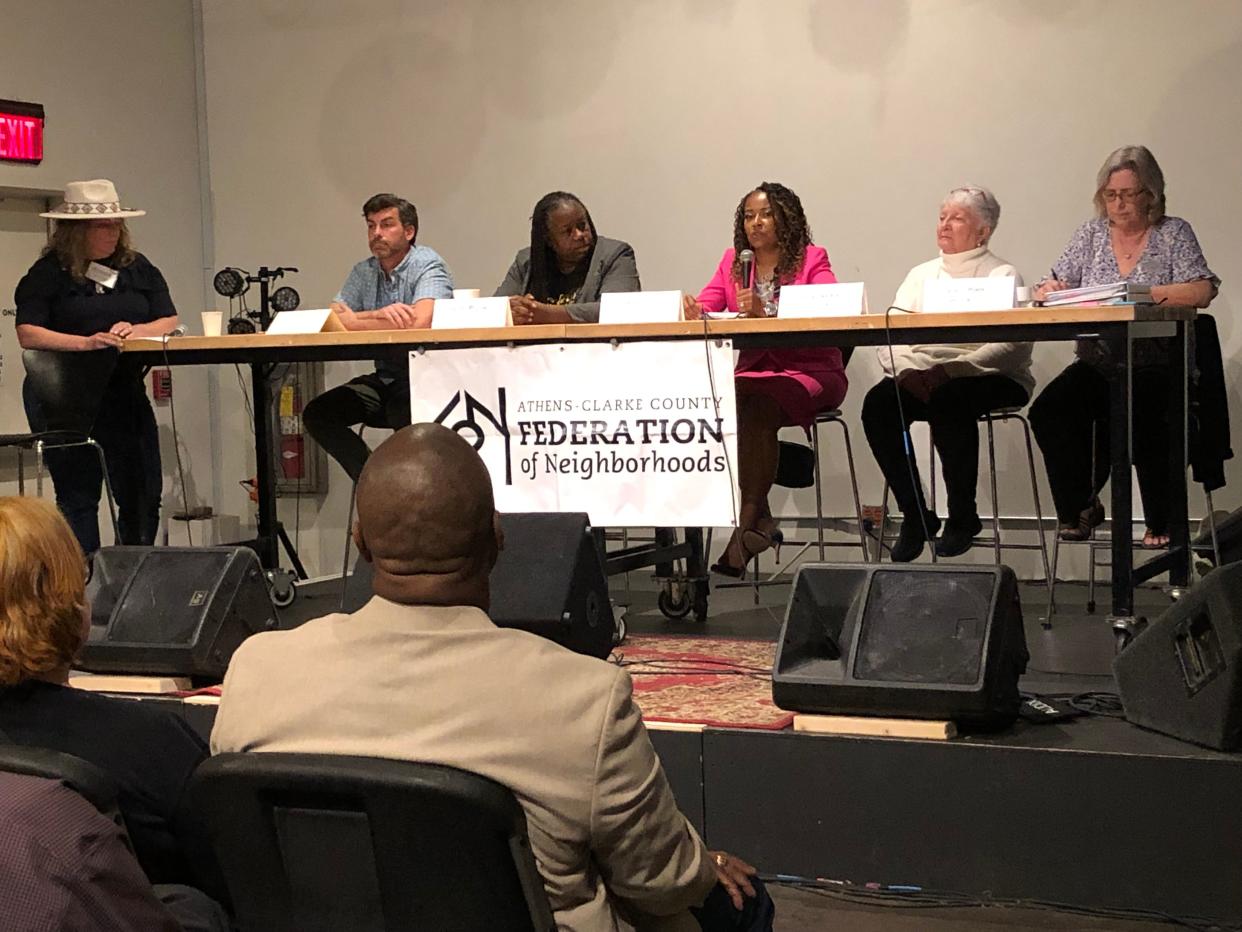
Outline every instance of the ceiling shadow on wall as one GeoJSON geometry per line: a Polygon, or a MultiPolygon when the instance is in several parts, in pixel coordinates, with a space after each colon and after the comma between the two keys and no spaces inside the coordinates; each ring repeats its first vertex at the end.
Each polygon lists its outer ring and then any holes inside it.
{"type": "Polygon", "coordinates": [[[371,195],[374,187],[405,189],[418,203],[439,201],[443,194],[460,187],[470,172],[483,137],[487,117],[479,76],[458,50],[429,34],[390,33],[338,62],[324,95],[316,137],[330,184],[353,200],[371,195]]]}
{"type": "Polygon", "coordinates": [[[378,23],[399,23],[407,5],[400,0],[247,0],[238,9],[261,20],[269,27],[286,28],[300,28],[339,24],[352,26],[363,20],[378,23]]]}
{"type": "Polygon", "coordinates": [[[817,54],[844,70],[859,72],[879,72],[905,45],[911,17],[911,0],[815,0],[809,6],[809,32],[813,48],[817,54]]]}
{"type": "MultiPolygon", "coordinates": [[[[710,23],[724,23],[732,19],[735,14],[736,0],[682,0],[682,6],[688,16],[699,22],[710,23]]],[[[655,0],[655,2],[663,4],[668,0],[655,0]]]]}
{"type": "Polygon", "coordinates": [[[1004,2],[998,3],[994,0],[974,0],[971,4],[983,13],[986,7],[986,15],[993,16],[1021,23],[1037,22],[1051,24],[1061,22],[1076,14],[1082,14],[1084,18],[1093,19],[1103,14],[1098,5],[1093,3],[1090,8],[1084,9],[1087,5],[1081,0],[1038,0],[1038,2],[1004,2]]]}
{"type": "Polygon", "coordinates": [[[624,23],[617,14],[616,4],[583,2],[579,0],[541,0],[537,15],[521,2],[482,2],[477,3],[471,33],[470,64],[484,73],[490,98],[504,108],[512,108],[527,116],[547,116],[576,109],[596,91],[613,60],[617,38],[624,23]]]}

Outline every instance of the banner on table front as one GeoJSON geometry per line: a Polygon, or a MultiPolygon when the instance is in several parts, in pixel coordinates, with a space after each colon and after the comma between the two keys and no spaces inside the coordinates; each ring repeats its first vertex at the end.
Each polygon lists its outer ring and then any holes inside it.
{"type": "Polygon", "coordinates": [[[732,526],[735,522],[736,424],[732,345],[727,340],[705,343],[569,344],[434,350],[410,355],[412,421],[438,421],[473,443],[491,473],[499,512],[585,512],[597,526],[732,526]]]}

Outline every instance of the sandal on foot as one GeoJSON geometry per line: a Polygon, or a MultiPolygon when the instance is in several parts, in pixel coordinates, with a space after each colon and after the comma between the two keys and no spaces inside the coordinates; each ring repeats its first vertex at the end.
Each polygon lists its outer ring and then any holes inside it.
{"type": "Polygon", "coordinates": [[[1095,528],[1103,523],[1105,515],[1103,504],[1096,498],[1092,503],[1079,514],[1077,521],[1071,524],[1062,524],[1059,529],[1059,538],[1064,541],[1085,541],[1091,537],[1095,528]]]}

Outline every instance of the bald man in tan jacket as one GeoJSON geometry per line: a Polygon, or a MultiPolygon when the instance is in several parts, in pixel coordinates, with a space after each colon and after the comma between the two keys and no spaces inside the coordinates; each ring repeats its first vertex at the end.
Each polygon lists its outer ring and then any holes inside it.
{"type": "Polygon", "coordinates": [[[212,752],[273,751],[377,756],[440,763],[479,773],[510,787],[526,813],[532,847],[558,926],[563,929],[701,928],[688,911],[724,894],[739,908],[755,893],[746,862],[719,852],[711,853],[678,809],[632,698],[630,676],[616,666],[577,654],[526,632],[497,629],[488,617],[488,576],[501,543],[486,468],[467,442],[438,425],[417,425],[394,434],[372,454],[358,483],[355,541],[374,567],[375,597],[354,615],[332,614],[290,631],[256,635],[241,646],[230,665],[211,742],[212,752]]]}

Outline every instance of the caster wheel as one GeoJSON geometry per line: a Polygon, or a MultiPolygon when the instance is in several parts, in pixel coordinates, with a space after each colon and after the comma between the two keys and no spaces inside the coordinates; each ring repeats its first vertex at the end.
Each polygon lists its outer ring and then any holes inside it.
{"type": "Polygon", "coordinates": [[[1096,610],[1096,602],[1093,600],[1091,600],[1086,603],[1086,610],[1088,614],[1094,614],[1096,610]]]}
{"type": "Polygon", "coordinates": [[[614,646],[619,646],[625,641],[627,634],[627,625],[624,617],[617,619],[613,642],[614,646]]]}
{"type": "Polygon", "coordinates": [[[706,580],[700,580],[695,583],[695,589],[693,603],[693,608],[695,621],[699,623],[706,623],[708,612],[708,605],[709,585],[706,580]]]}
{"type": "Polygon", "coordinates": [[[1133,634],[1131,631],[1122,629],[1114,629],[1115,643],[1115,654],[1120,654],[1129,644],[1133,638],[1133,634]]]}
{"type": "Polygon", "coordinates": [[[291,571],[283,570],[273,570],[267,572],[270,596],[273,603],[277,608],[285,608],[292,604],[296,597],[296,577],[291,571]]]}
{"type": "Polygon", "coordinates": [[[657,601],[658,608],[665,617],[671,620],[679,620],[687,616],[693,607],[689,592],[683,587],[679,585],[667,587],[659,593],[657,601]]]}

